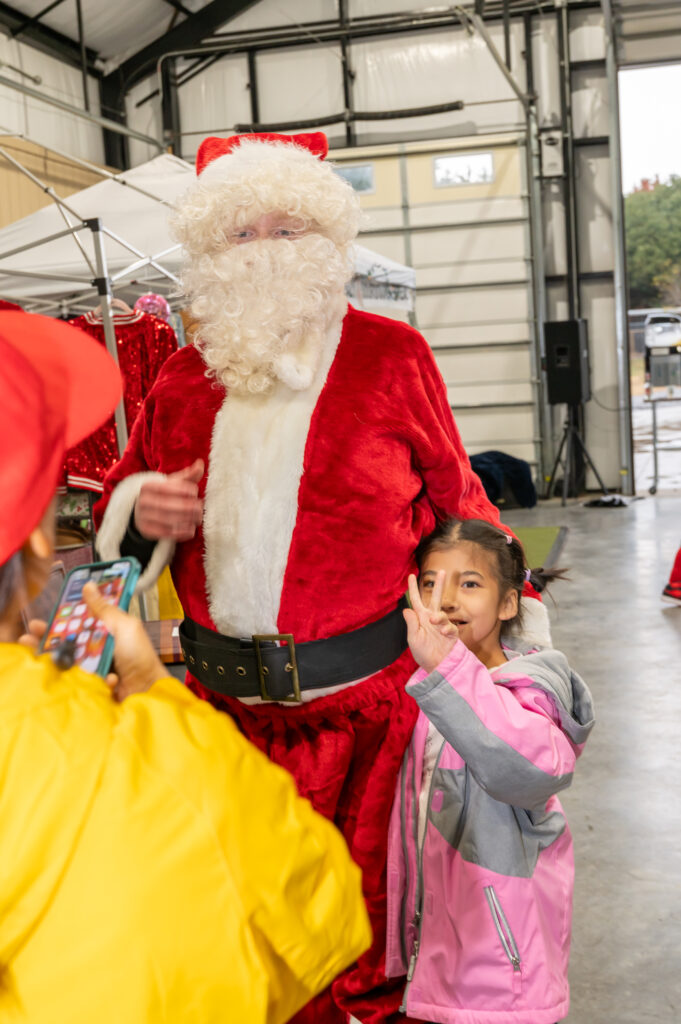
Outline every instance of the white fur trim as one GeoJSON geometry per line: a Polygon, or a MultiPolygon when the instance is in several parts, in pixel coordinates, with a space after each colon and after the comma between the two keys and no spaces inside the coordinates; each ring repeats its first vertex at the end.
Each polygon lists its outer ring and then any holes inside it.
{"type": "Polygon", "coordinates": [[[549,617],[546,607],[541,600],[530,597],[522,597],[521,602],[523,617],[523,625],[521,630],[511,630],[512,634],[529,643],[535,643],[543,647],[553,647],[552,642],[549,617]]]}
{"type": "MultiPolygon", "coordinates": [[[[135,503],[143,484],[151,480],[164,479],[164,474],[153,472],[144,472],[131,475],[120,482],[112,492],[96,541],[97,551],[103,560],[114,560],[121,557],[120,545],[125,535],[135,503]]],[[[163,538],[156,543],[150,562],[142,572],[134,593],[141,593],[154,584],[167,564],[171,561],[175,550],[175,540],[163,538]]]]}
{"type": "Polygon", "coordinates": [[[204,509],[205,568],[209,608],[217,630],[236,637],[260,633],[276,633],[282,588],[298,506],[298,495],[309,424],[335,354],[341,336],[341,322],[328,330],[320,362],[309,389],[294,390],[279,382],[268,395],[233,394],[227,397],[217,415],[213,431],[204,509]]]}

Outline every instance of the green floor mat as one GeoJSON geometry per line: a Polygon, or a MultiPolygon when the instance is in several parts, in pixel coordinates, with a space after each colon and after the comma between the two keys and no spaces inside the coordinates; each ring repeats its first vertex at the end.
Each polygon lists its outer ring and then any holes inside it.
{"type": "Polygon", "coordinates": [[[567,527],[563,526],[559,527],[537,526],[539,527],[514,527],[514,532],[522,543],[525,551],[527,564],[532,568],[556,566],[561,553],[567,532],[567,527]]]}

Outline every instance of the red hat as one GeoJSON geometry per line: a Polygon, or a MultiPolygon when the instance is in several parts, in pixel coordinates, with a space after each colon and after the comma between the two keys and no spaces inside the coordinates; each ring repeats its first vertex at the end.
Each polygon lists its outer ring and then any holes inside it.
{"type": "Polygon", "coordinates": [[[89,435],[110,416],[121,396],[122,386],[118,368],[106,349],[79,329],[50,318],[27,313],[0,312],[0,490],[3,498],[0,519],[0,566],[18,551],[33,529],[37,526],[54,494],[66,450],[89,435]]]}
{"type": "Polygon", "coordinates": [[[328,142],[326,134],[319,132],[290,135],[285,135],[273,133],[256,133],[232,136],[225,139],[214,137],[209,137],[203,140],[198,149],[196,159],[196,172],[199,176],[207,165],[213,161],[232,152],[240,146],[243,141],[290,145],[308,151],[320,159],[324,159],[328,153],[328,142]]]}

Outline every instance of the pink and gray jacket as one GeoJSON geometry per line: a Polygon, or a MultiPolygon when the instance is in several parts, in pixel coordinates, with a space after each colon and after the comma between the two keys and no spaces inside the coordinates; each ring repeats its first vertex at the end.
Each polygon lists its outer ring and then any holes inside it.
{"type": "Polygon", "coordinates": [[[461,642],[431,674],[419,669],[406,688],[422,709],[403,762],[391,818],[388,853],[388,917],[386,976],[408,975],[402,1008],[409,1016],[443,1024],[554,1024],[569,1012],[567,972],[571,929],[573,874],[572,839],[556,793],[570,785],[576,761],[594,723],[590,691],[558,650],[530,650],[516,641],[508,643],[508,663],[490,673],[461,642]],[[436,727],[437,752],[428,784],[424,826],[419,828],[419,803],[427,738],[436,727]]]}

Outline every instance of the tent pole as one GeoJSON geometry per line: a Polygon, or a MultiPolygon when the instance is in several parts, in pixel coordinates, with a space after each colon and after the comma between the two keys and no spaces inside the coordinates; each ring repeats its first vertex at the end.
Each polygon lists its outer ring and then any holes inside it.
{"type": "MultiPolygon", "coordinates": [[[[22,271],[12,268],[0,267],[0,275],[7,277],[12,276],[27,278],[32,279],[60,281],[70,284],[92,284],[91,278],[83,278],[75,275],[53,274],[44,272],[32,271],[22,271]]],[[[32,247],[26,246],[27,249],[32,247]]]]}
{"type": "Polygon", "coordinates": [[[40,245],[48,243],[82,230],[86,229],[87,225],[81,222],[79,224],[47,236],[36,242],[31,242],[8,251],[0,253],[0,259],[8,258],[13,255],[21,253],[36,248],[40,245]]]}
{"type": "Polygon", "coordinates": [[[52,188],[48,186],[38,178],[17,160],[9,154],[5,150],[0,148],[0,154],[6,158],[13,166],[27,177],[38,187],[48,195],[56,203],[61,215],[71,232],[76,243],[80,249],[92,274],[95,275],[95,270],[80,240],[73,231],[73,227],[68,220],[65,214],[65,210],[79,222],[81,221],[80,216],[60,197],[56,193],[52,188]]]}
{"type": "MultiPolygon", "coordinates": [[[[163,256],[168,254],[168,250],[159,255],[150,257],[143,257],[112,276],[112,282],[117,283],[122,279],[144,267],[151,265],[156,269],[161,270],[162,268],[155,261],[163,256]]],[[[178,279],[168,271],[162,271],[166,277],[170,279],[174,284],[179,284],[178,279]]],[[[180,247],[178,246],[172,248],[175,249],[180,247]]]]}
{"type": "Polygon", "coordinates": [[[110,238],[115,241],[141,259],[145,261],[160,273],[167,277],[175,283],[179,284],[178,278],[160,264],[156,264],[153,257],[148,257],[141,251],[107,228],[103,227],[100,229],[110,238]]]}
{"type": "MultiPolygon", "coordinates": [[[[97,288],[101,300],[102,318],[106,347],[118,366],[117,343],[111,305],[112,294],[111,281],[107,272],[107,264],[102,235],[102,226],[100,218],[92,218],[83,222],[91,229],[98,276],[93,283],[97,288]]],[[[115,424],[119,453],[120,457],[124,452],[128,438],[123,401],[122,397],[115,410],[115,424]]]]}

